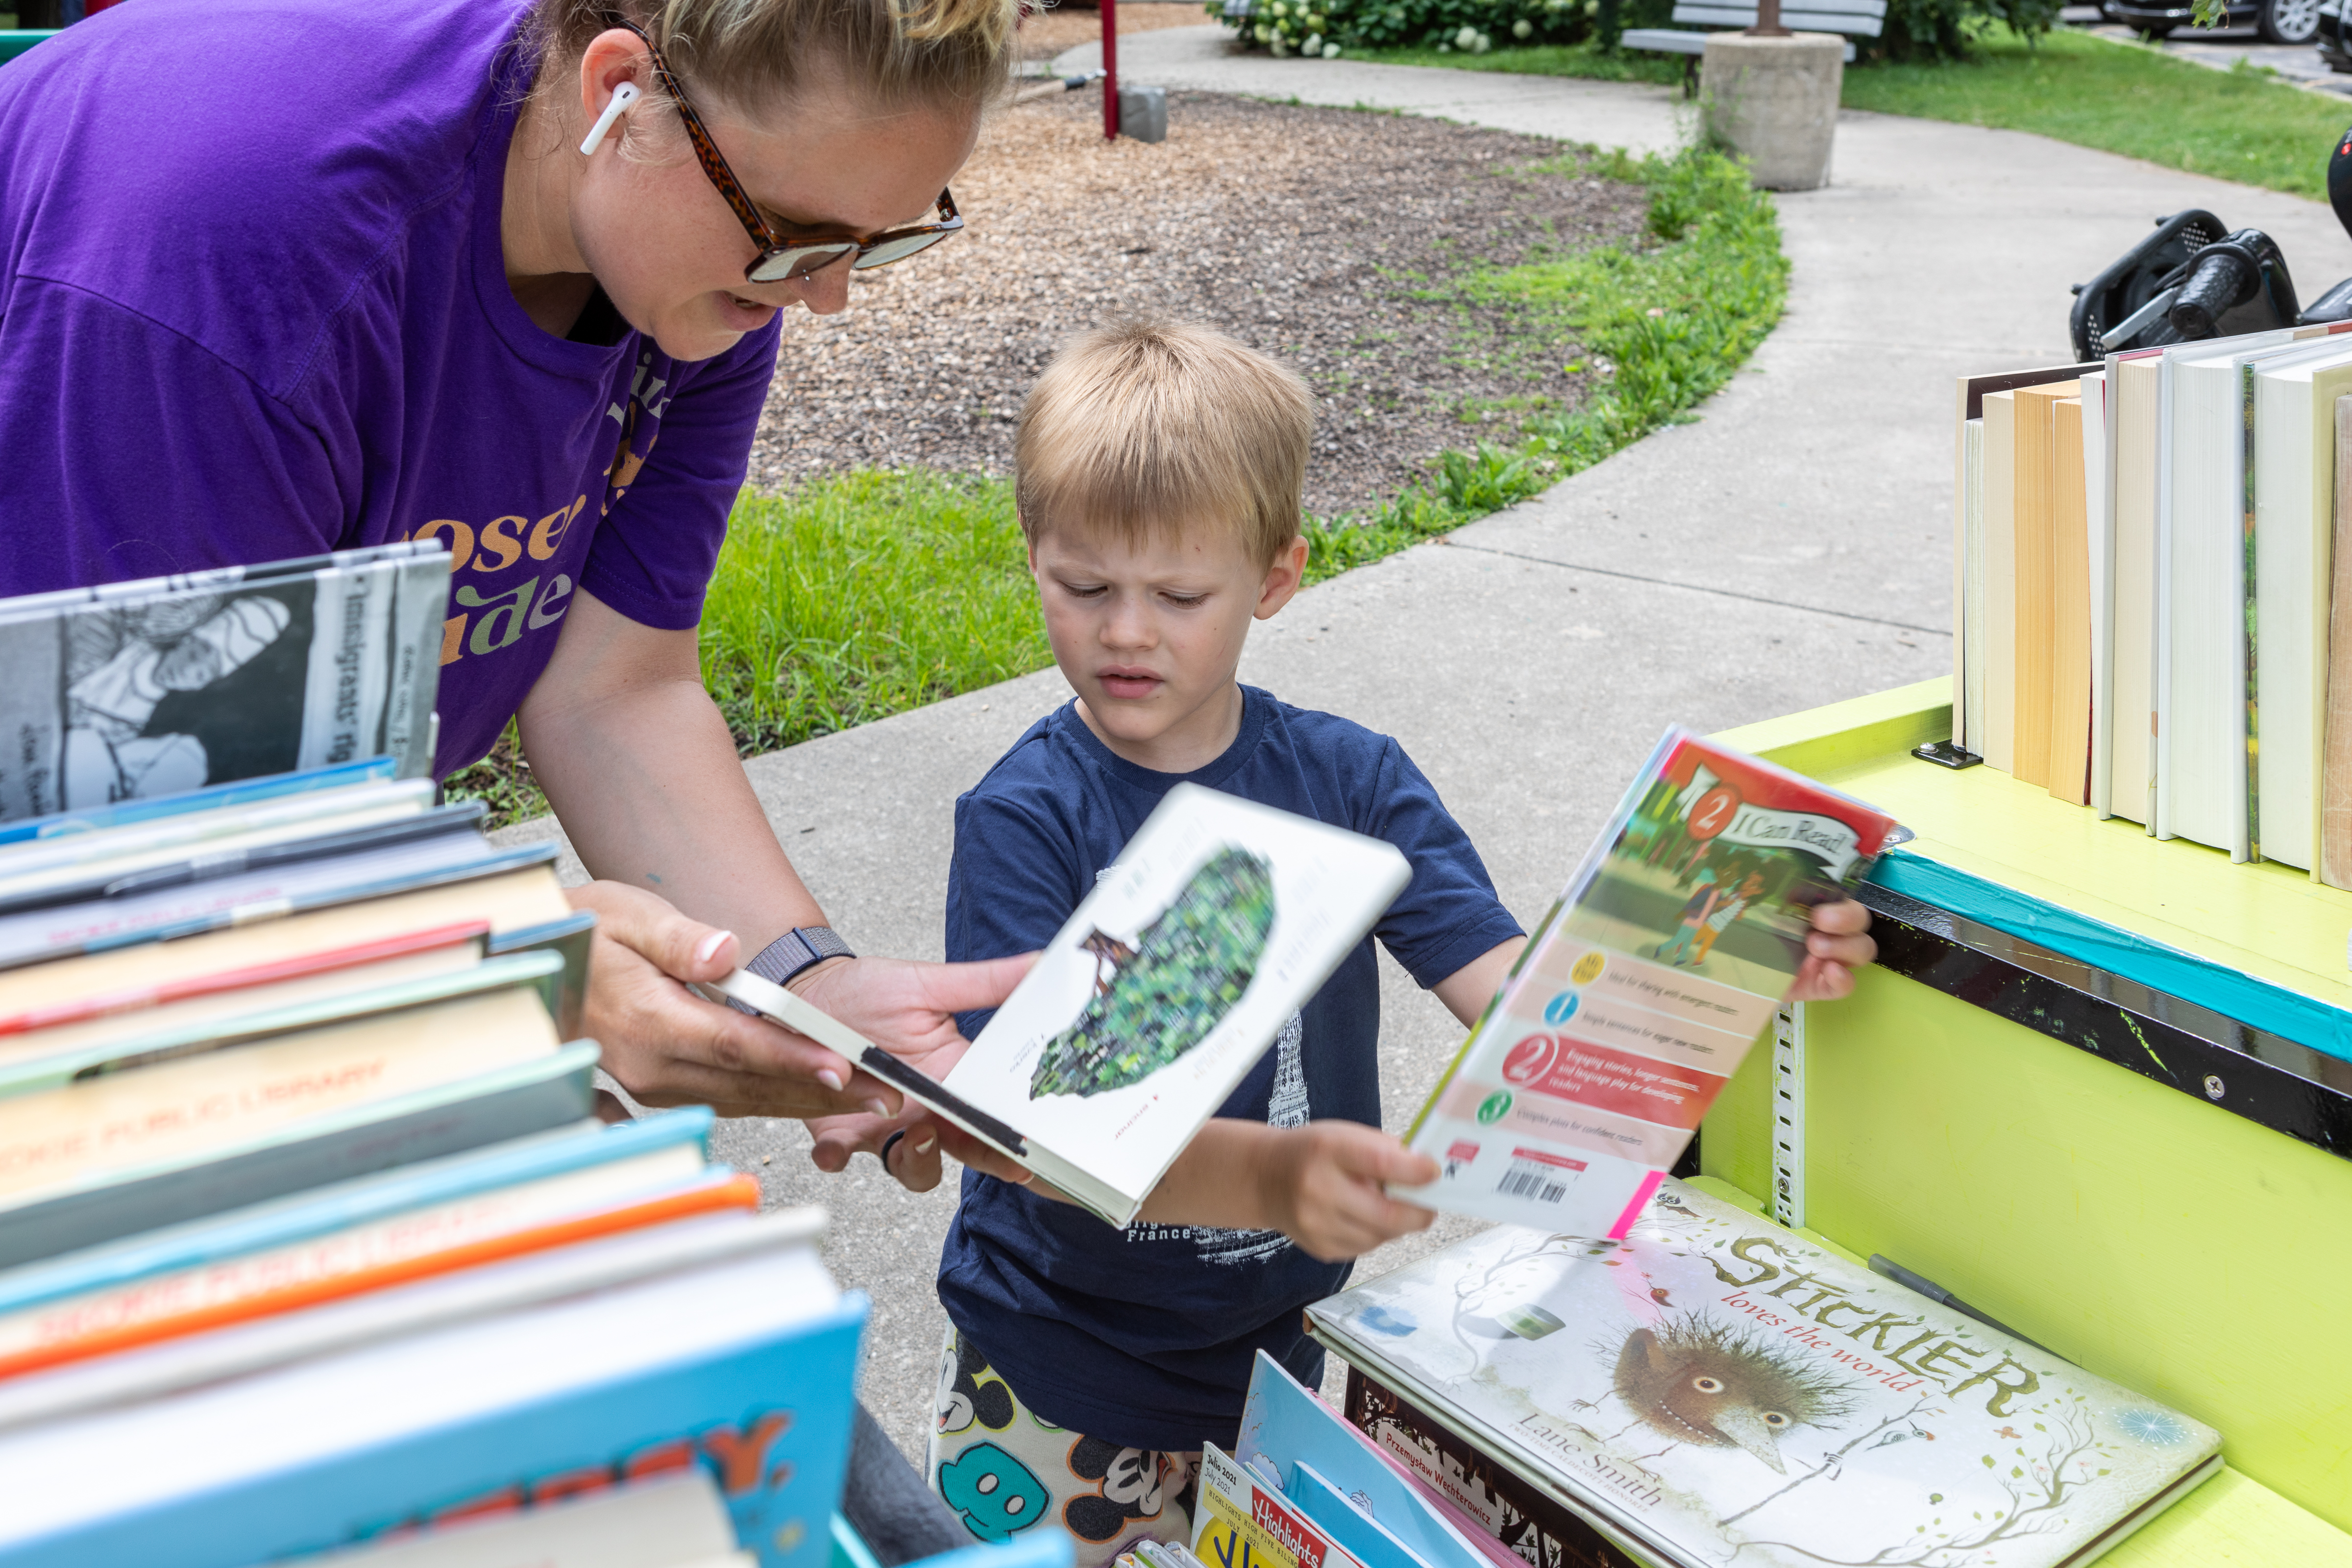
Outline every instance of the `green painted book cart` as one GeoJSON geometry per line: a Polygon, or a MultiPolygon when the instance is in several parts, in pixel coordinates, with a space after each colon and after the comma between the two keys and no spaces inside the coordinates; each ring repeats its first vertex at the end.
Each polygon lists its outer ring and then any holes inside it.
{"type": "Polygon", "coordinates": [[[1917,836],[1883,861],[1869,894],[1881,955],[1846,1001],[1790,1009],[1717,1101],[1699,1142],[1707,1190],[1768,1212],[1858,1260],[1882,1254],[2060,1355],[2219,1427],[2229,1468],[2104,1559],[2120,1568],[2352,1568],[2352,897],[2281,864],[2248,863],[2064,803],[1989,767],[1952,771],[1909,754],[1950,734],[1948,681],[1937,680],[1727,732],[1719,738],[1886,808],[1917,836]]]}

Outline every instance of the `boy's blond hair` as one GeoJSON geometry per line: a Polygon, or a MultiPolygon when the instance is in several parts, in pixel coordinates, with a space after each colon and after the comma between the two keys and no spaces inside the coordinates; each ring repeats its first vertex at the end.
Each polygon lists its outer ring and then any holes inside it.
{"type": "Polygon", "coordinates": [[[1032,542],[1051,528],[1077,528],[1131,545],[1190,526],[1208,524],[1234,530],[1253,559],[1265,568],[1301,531],[1303,477],[1313,429],[1313,396],[1300,376],[1274,359],[1204,325],[1164,318],[1138,318],[1094,329],[1064,344],[1023,404],[1015,441],[1016,494],[1023,529],[1032,542]]]}

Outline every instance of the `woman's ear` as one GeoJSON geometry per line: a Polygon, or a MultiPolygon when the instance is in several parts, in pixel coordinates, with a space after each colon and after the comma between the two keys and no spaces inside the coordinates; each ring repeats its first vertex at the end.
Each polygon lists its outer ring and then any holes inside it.
{"type": "Polygon", "coordinates": [[[1302,583],[1304,570],[1309,557],[1310,547],[1307,539],[1303,534],[1294,536],[1277,553],[1263,582],[1259,600],[1254,611],[1255,619],[1266,619],[1279,612],[1296,594],[1302,583]]]}
{"type": "Polygon", "coordinates": [[[581,125],[593,125],[606,116],[622,87],[631,87],[639,97],[650,89],[650,64],[643,41],[625,28],[610,27],[589,40],[581,57],[577,87],[581,125]]]}

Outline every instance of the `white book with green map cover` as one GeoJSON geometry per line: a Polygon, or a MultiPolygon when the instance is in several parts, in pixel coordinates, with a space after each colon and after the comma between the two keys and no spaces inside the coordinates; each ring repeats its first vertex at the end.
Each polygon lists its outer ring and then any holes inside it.
{"type": "Polygon", "coordinates": [[[1637,1561],[1670,1568],[2074,1568],[2100,1555],[2221,1468],[2217,1431],[1843,1258],[1763,1218],[1670,1179],[1622,1240],[1556,1235],[1505,1225],[1307,1309],[1311,1333],[1446,1431],[1415,1432],[1411,1415],[1370,1419],[1369,1436],[1408,1464],[1458,1439],[1613,1538],[1637,1561]]]}
{"type": "Polygon", "coordinates": [[[842,1054],[1018,1162],[1112,1225],[1127,1226],[1175,1158],[1410,880],[1408,862],[1392,845],[1193,784],[1171,788],[944,1081],[934,1081],[782,988],[741,971],[711,987],[842,1054]]]}

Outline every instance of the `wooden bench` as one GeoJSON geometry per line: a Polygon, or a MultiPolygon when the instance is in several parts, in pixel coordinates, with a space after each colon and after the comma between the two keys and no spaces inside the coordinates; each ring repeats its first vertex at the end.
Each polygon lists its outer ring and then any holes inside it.
{"type": "MultiPolygon", "coordinates": [[[[1878,37],[1886,8],[1885,0],[1783,0],[1780,23],[1790,30],[1843,34],[1848,37],[1878,37]]],[[[1708,33],[1680,28],[1638,28],[1623,31],[1619,41],[1623,48],[1685,55],[1685,96],[1696,92],[1697,67],[1708,33]]],[[[1673,22],[1713,29],[1743,29],[1756,25],[1757,6],[1716,0],[1683,0],[1672,10],[1673,22]]],[[[1855,47],[1850,40],[1843,49],[1848,64],[1855,58],[1855,47]]]]}

